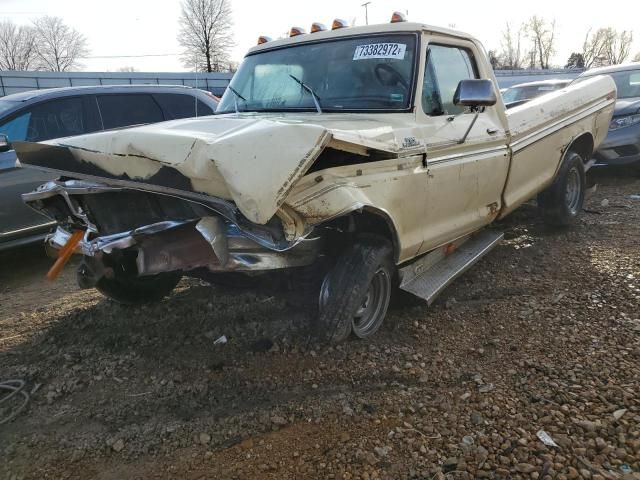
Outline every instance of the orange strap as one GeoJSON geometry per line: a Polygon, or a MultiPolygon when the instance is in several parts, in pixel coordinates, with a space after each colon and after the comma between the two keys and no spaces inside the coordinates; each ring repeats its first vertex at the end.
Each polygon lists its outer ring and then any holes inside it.
{"type": "Polygon", "coordinates": [[[66,243],[58,253],[58,257],[54,264],[48,272],[47,275],[47,280],[52,281],[56,279],[74,252],[77,246],[84,236],[84,231],[78,230],[73,233],[66,243]]]}

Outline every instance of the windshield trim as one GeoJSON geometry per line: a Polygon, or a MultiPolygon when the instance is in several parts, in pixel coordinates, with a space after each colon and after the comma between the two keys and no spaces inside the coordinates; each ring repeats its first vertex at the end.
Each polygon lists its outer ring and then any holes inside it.
{"type": "MultiPolygon", "coordinates": [[[[322,108],[322,113],[412,113],[415,108],[415,98],[417,87],[419,64],[421,49],[421,32],[415,31],[399,31],[397,32],[382,32],[348,35],[330,39],[321,39],[302,42],[298,44],[290,44],[263,49],[253,52],[247,53],[244,58],[268,52],[286,49],[295,48],[299,46],[322,43],[327,43],[363,37],[369,38],[376,37],[385,37],[398,35],[403,36],[413,36],[415,39],[415,49],[410,80],[411,89],[410,96],[407,108],[399,108],[395,109],[385,108],[349,109],[322,108]]],[[[261,112],[286,113],[316,112],[316,108],[289,108],[285,109],[261,109],[241,110],[237,113],[261,112]]],[[[234,109],[227,110],[216,110],[215,114],[223,114],[236,113],[234,109]]]]}

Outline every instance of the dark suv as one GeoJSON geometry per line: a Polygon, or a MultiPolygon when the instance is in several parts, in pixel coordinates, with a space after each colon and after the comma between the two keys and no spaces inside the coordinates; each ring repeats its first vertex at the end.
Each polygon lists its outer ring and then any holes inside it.
{"type": "MultiPolygon", "coordinates": [[[[40,141],[135,125],[152,123],[175,119],[209,115],[213,114],[218,104],[214,96],[202,90],[180,86],[157,86],[132,85],[128,86],[76,87],[29,91],[0,98],[0,134],[5,134],[9,141],[40,141]]],[[[14,246],[41,240],[53,225],[50,220],[29,208],[22,202],[20,194],[31,191],[39,185],[52,179],[53,175],[29,169],[15,167],[16,156],[9,146],[0,147],[0,250],[14,246]]]]}

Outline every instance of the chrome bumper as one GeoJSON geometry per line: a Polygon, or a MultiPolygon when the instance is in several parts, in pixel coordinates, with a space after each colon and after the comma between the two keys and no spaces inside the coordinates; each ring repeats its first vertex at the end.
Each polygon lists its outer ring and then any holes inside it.
{"type": "MultiPolygon", "coordinates": [[[[213,272],[236,271],[262,271],[311,265],[316,260],[320,247],[320,239],[306,239],[287,251],[282,252],[266,249],[247,237],[234,225],[225,224],[216,217],[206,217],[198,221],[184,222],[162,222],[146,226],[127,232],[89,239],[90,232],[86,233],[84,238],[77,247],[76,253],[91,257],[100,257],[104,254],[110,254],[117,250],[135,248],[138,253],[136,261],[139,276],[150,275],[171,271],[187,271],[199,268],[205,268],[213,272]]],[[[61,249],[71,237],[70,233],[59,227],[45,239],[47,249],[56,251],[61,249]]]]}

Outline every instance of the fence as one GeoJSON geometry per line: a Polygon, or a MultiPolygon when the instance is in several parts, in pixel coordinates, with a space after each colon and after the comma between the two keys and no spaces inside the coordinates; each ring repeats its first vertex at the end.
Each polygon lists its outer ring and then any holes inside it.
{"type": "Polygon", "coordinates": [[[189,72],[167,73],[125,72],[47,72],[28,71],[24,72],[10,71],[0,71],[0,96],[3,96],[30,90],[59,87],[80,86],[115,85],[140,84],[181,85],[194,87],[209,91],[216,95],[222,95],[233,75],[232,73],[195,73],[189,72]]]}
{"type": "Polygon", "coordinates": [[[552,70],[497,70],[494,72],[500,88],[506,88],[518,84],[541,80],[554,79],[564,79],[571,80],[578,77],[585,69],[554,69],[552,70]]]}
{"type": "MultiPolygon", "coordinates": [[[[232,78],[233,73],[195,73],[189,72],[167,73],[125,72],[29,72],[0,71],[0,96],[31,90],[57,87],[82,86],[140,84],[184,85],[203,89],[211,92],[216,95],[221,96],[232,78]]],[[[495,72],[499,86],[505,88],[516,84],[553,78],[566,79],[576,78],[583,70],[579,69],[557,69],[555,70],[499,70],[495,72]]]]}

